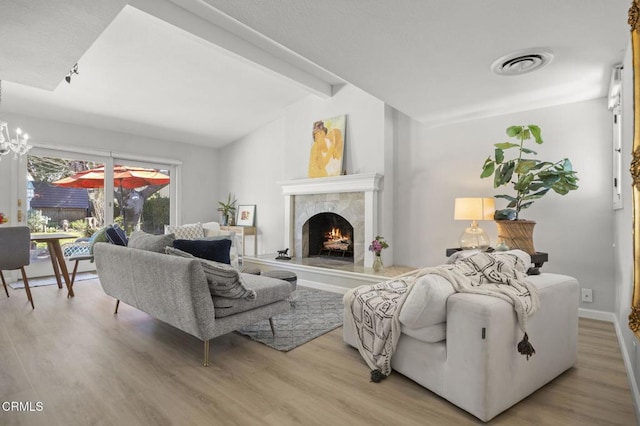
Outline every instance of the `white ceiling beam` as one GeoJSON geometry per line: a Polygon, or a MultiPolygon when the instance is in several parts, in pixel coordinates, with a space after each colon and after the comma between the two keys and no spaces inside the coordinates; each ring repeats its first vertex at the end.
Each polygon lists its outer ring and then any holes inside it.
{"type": "Polygon", "coordinates": [[[225,50],[265,69],[288,79],[304,87],[312,93],[323,98],[330,98],[333,94],[333,84],[343,84],[343,81],[298,55],[288,50],[254,31],[248,27],[236,21],[201,0],[130,0],[129,4],[190,33],[225,50]]]}

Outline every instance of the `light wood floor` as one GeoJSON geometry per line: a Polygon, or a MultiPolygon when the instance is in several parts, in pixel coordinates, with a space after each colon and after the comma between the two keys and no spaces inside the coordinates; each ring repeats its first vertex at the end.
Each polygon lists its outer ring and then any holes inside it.
{"type": "MultiPolygon", "coordinates": [[[[114,301],[103,293],[97,280],[77,282],[75,299],[66,299],[66,291],[53,286],[34,288],[35,311],[30,310],[24,291],[10,291],[10,299],[0,293],[0,402],[23,401],[42,402],[44,410],[20,413],[0,411],[0,425],[219,425],[453,425],[482,424],[477,419],[397,373],[380,384],[370,384],[368,370],[357,351],[343,344],[340,328],[287,353],[282,353],[233,333],[214,339],[211,344],[212,364],[209,368],[202,367],[202,342],[123,304],[117,316],[113,315],[114,301]]],[[[599,321],[580,320],[579,364],[489,423],[499,425],[636,425],[636,420],[624,367],[613,326],[599,321]]]]}

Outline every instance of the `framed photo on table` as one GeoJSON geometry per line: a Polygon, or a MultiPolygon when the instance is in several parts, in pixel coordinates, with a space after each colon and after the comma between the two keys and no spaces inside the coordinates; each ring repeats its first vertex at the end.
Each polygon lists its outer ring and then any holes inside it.
{"type": "Polygon", "coordinates": [[[238,210],[236,224],[238,226],[254,226],[255,222],[255,211],[256,205],[239,205],[238,210]]]}

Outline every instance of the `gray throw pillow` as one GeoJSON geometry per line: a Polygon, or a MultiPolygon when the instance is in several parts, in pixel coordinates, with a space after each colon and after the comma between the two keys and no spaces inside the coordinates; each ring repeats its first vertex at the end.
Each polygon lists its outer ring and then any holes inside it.
{"type": "Polygon", "coordinates": [[[143,231],[134,231],[129,238],[128,247],[160,253],[165,253],[165,246],[172,246],[175,239],[174,234],[156,235],[150,234],[143,231]]]}
{"type": "Polygon", "coordinates": [[[198,259],[202,266],[210,289],[210,293],[214,296],[239,299],[244,298],[251,300],[255,300],[256,296],[255,291],[246,287],[238,270],[227,264],[199,258],[181,250],[167,246],[165,252],[170,255],[178,256],[188,258],[198,259]]]}

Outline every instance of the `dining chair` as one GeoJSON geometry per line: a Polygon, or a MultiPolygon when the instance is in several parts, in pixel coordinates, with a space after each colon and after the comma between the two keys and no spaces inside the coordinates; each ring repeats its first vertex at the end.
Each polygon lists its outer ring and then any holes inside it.
{"type": "Polygon", "coordinates": [[[0,229],[0,275],[7,297],[10,297],[2,270],[21,270],[23,280],[28,299],[34,309],[34,304],[25,270],[24,267],[30,264],[30,229],[26,226],[18,226],[8,227],[2,226],[0,229]]]}

